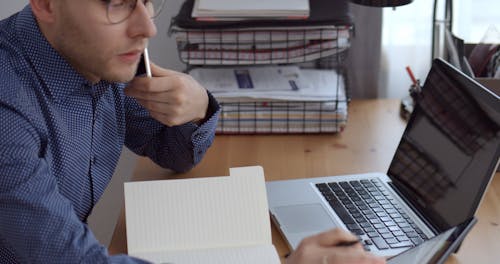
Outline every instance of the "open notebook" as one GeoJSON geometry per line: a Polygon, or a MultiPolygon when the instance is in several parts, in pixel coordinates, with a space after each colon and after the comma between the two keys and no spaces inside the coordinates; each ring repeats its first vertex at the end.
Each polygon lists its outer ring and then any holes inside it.
{"type": "Polygon", "coordinates": [[[264,176],[262,166],[231,168],[229,177],[214,177],[125,183],[126,222],[128,250],[129,255],[159,263],[187,264],[191,263],[218,264],[230,263],[251,264],[257,263],[268,264],[280,263],[276,250],[272,244],[270,220],[268,210],[264,176]]]}

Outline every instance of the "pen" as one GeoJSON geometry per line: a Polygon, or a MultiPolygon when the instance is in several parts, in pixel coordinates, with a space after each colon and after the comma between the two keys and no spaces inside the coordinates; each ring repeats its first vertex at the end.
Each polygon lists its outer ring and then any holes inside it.
{"type": "Polygon", "coordinates": [[[352,246],[360,242],[359,240],[353,240],[351,241],[343,241],[336,244],[335,246],[343,247],[347,247],[352,246]]]}
{"type": "Polygon", "coordinates": [[[147,46],[144,50],[144,61],[146,70],[146,74],[148,78],[151,78],[152,76],[150,64],[149,57],[148,49],[147,46]]]}
{"type": "MultiPolygon", "coordinates": [[[[359,238],[358,240],[347,241],[343,241],[336,244],[334,245],[337,247],[347,247],[352,246],[360,242],[359,238]]],[[[286,258],[291,254],[289,253],[288,253],[283,256],[286,258]]]]}
{"type": "Polygon", "coordinates": [[[414,85],[417,85],[417,81],[410,67],[408,66],[406,66],[406,70],[408,73],[414,85]]]}

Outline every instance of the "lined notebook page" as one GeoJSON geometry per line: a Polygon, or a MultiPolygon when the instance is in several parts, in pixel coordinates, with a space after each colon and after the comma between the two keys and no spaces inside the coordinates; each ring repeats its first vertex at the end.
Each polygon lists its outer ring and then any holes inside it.
{"type": "Polygon", "coordinates": [[[216,248],[261,245],[272,245],[266,191],[262,166],[235,168],[230,171],[231,176],[158,181],[136,182],[125,183],[125,193],[127,236],[129,254],[133,255],[140,252],[153,252],[200,249],[205,248],[216,248]]]}
{"type": "Polygon", "coordinates": [[[202,249],[195,251],[169,251],[163,252],[143,253],[137,254],[134,256],[157,263],[189,264],[195,263],[212,264],[279,264],[280,260],[274,246],[272,245],[265,245],[263,246],[246,247],[236,248],[202,249]]]}

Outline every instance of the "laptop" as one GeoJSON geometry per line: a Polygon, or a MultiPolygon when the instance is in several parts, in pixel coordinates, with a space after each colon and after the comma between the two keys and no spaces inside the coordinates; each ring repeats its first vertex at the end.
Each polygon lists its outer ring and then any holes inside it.
{"type": "Polygon", "coordinates": [[[426,241],[395,256],[391,257],[387,260],[387,264],[441,264],[445,262],[453,252],[455,252],[462,242],[465,237],[477,221],[478,219],[474,218],[468,222],[450,229],[426,241]]]}
{"type": "Polygon", "coordinates": [[[417,103],[386,173],[372,173],[266,182],[271,217],[291,249],[295,249],[304,237],[336,227],[344,228],[359,236],[363,241],[365,249],[382,256],[394,256],[474,217],[475,213],[499,163],[500,121],[500,98],[443,60],[435,59],[420,93],[414,95],[417,103]]]}

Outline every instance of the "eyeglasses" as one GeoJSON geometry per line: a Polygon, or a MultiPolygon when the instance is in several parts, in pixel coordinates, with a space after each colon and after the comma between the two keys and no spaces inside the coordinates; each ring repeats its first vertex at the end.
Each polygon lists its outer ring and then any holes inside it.
{"type": "MultiPolygon", "coordinates": [[[[122,22],[129,18],[137,6],[138,0],[103,0],[106,5],[107,15],[108,21],[112,24],[117,24],[122,22]]],[[[142,0],[151,19],[158,16],[164,6],[165,0],[142,0]]]]}

